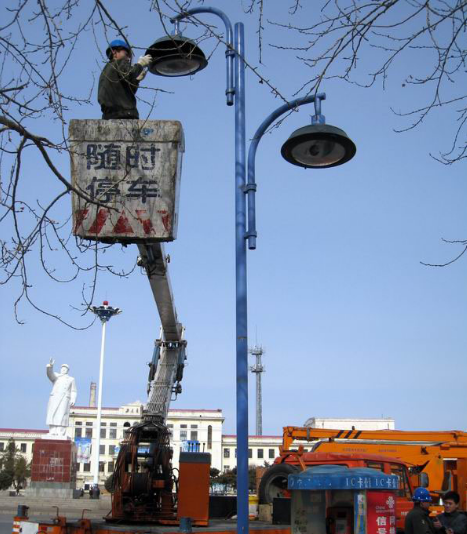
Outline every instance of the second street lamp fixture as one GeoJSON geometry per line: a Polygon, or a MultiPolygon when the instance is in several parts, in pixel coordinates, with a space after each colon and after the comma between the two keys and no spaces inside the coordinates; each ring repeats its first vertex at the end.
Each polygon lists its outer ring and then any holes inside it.
{"type": "Polygon", "coordinates": [[[292,164],[306,168],[327,168],[340,165],[352,159],[356,152],[356,146],[343,130],[333,126],[325,124],[312,124],[294,131],[282,147],[281,153],[284,158],[292,164]]]}

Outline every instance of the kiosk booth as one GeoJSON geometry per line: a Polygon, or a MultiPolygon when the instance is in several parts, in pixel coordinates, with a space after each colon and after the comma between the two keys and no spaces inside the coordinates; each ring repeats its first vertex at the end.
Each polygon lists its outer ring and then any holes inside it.
{"type": "Polygon", "coordinates": [[[297,474],[291,474],[288,478],[288,488],[291,492],[291,534],[396,534],[396,493],[399,488],[399,477],[368,468],[352,468],[336,465],[324,465],[309,468],[297,474]]]}

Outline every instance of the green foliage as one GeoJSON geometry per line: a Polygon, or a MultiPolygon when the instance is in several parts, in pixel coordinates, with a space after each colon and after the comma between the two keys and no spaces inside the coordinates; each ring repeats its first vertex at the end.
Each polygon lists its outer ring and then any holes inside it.
{"type": "Polygon", "coordinates": [[[248,476],[249,482],[248,487],[249,491],[257,492],[256,491],[256,468],[254,467],[250,467],[248,471],[248,476]]]}
{"type": "Polygon", "coordinates": [[[210,478],[213,480],[210,480],[216,482],[218,481],[213,479],[217,479],[220,473],[220,470],[216,468],[212,467],[210,469],[210,478]]]}
{"type": "Polygon", "coordinates": [[[12,486],[13,480],[11,473],[2,470],[1,472],[0,470],[0,490],[6,490],[12,486]]]}
{"type": "MultiPolygon", "coordinates": [[[[211,482],[222,484],[233,487],[235,490],[237,487],[237,470],[235,467],[234,469],[225,471],[214,478],[211,478],[211,482]]],[[[249,491],[256,491],[256,467],[249,467],[248,473],[249,481],[249,491]]]]}
{"type": "Polygon", "coordinates": [[[16,446],[14,440],[10,439],[7,446],[6,450],[0,458],[0,490],[6,490],[12,486],[17,490],[25,487],[27,479],[30,477],[30,464],[28,464],[25,458],[20,454],[19,450],[16,446]]]}
{"type": "Polygon", "coordinates": [[[219,475],[216,480],[217,483],[228,485],[234,487],[232,488],[236,488],[236,472],[237,472],[236,468],[235,468],[231,470],[227,470],[219,474],[219,475]]]}

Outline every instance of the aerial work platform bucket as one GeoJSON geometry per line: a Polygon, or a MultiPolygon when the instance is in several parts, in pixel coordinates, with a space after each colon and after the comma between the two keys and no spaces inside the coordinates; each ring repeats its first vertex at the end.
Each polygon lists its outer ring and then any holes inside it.
{"type": "Polygon", "coordinates": [[[72,191],[73,234],[82,238],[110,243],[118,242],[127,243],[172,241],[176,238],[178,221],[178,205],[184,138],[181,122],[175,121],[127,120],[71,120],[69,129],[72,185],[79,193],[72,191]]]}

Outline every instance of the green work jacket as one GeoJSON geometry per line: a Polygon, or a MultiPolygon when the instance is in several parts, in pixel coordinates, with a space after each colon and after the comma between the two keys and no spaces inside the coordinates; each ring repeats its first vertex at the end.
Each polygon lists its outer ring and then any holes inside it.
{"type": "Polygon", "coordinates": [[[414,505],[414,507],[407,515],[405,519],[405,524],[404,528],[405,534],[435,534],[436,530],[430,517],[429,516],[429,511],[422,508],[418,505],[414,505]]]}
{"type": "Polygon", "coordinates": [[[139,82],[136,78],[143,71],[143,67],[138,64],[131,66],[131,62],[125,58],[118,60],[111,60],[104,68],[99,78],[98,97],[98,101],[101,106],[103,115],[103,119],[138,119],[139,115],[137,110],[135,94],[138,88],[139,82]]]}

